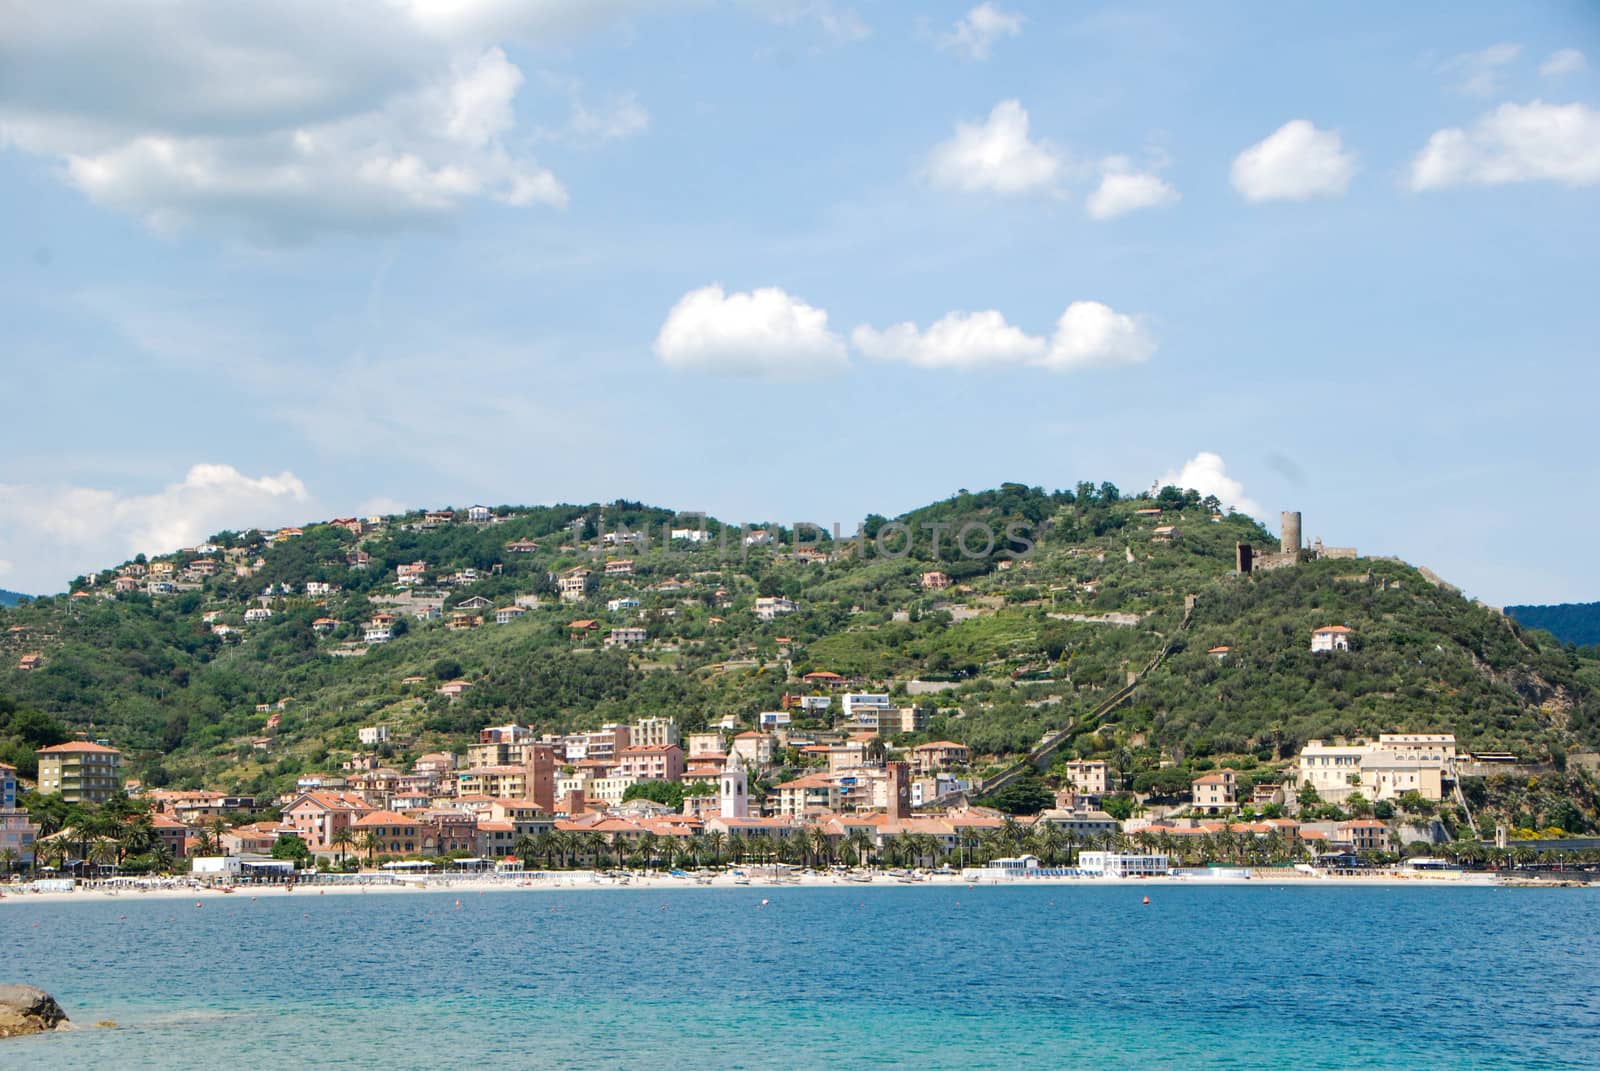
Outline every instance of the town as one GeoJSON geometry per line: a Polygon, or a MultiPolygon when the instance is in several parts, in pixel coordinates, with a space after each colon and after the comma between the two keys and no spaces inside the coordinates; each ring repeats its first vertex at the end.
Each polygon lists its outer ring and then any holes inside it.
{"type": "Polygon", "coordinates": [[[1493,862],[1493,854],[1445,840],[1433,816],[1458,795],[1459,766],[1472,762],[1446,733],[1380,735],[1375,741],[1307,744],[1281,782],[1245,785],[1233,770],[1221,769],[1193,778],[1186,794],[1157,791],[1128,801],[1107,761],[1068,760],[1055,769],[1065,783],[1032,815],[973,805],[968,748],[945,740],[895,750],[871,727],[915,723],[917,708],[892,706],[888,695],[843,691],[785,697],[815,714],[837,706],[848,731],[796,731],[789,708],[763,713],[755,727],[729,716],[707,730],[683,733],[669,716],[552,737],[515,724],[484,727],[464,753],[422,753],[403,771],[383,761],[396,743],[382,724],[360,729],[362,745],[332,772],[302,775],[294,792],[267,801],[213,791],[149,788],[123,777],[120,750],[85,738],[41,749],[33,815],[20,808],[15,769],[0,765],[2,859],[8,873],[32,872],[54,882],[187,870],[208,881],[281,880],[372,871],[393,878],[437,871],[520,875],[531,868],[711,868],[742,865],[959,870],[969,876],[1025,876],[1030,871],[1092,875],[1166,872],[1170,865],[1355,870],[1444,851],[1454,863],[1493,862]],[[807,771],[758,792],[754,786],[793,761],[807,771]]]}

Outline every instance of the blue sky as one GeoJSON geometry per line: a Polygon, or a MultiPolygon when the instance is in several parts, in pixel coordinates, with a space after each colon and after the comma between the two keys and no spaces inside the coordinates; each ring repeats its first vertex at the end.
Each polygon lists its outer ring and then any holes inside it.
{"type": "Polygon", "coordinates": [[[139,550],[170,550],[217,530],[403,507],[633,498],[738,520],[853,522],[1010,479],[1059,488],[1087,478],[1135,489],[1175,477],[1266,517],[1301,508],[1307,536],[1426,564],[1490,603],[1600,600],[1600,563],[1584,533],[1600,529],[1593,463],[1600,175],[1600,13],[1594,6],[962,3],[388,0],[343,4],[0,4],[0,354],[8,387],[0,470],[0,586],[42,593],[139,550]]]}

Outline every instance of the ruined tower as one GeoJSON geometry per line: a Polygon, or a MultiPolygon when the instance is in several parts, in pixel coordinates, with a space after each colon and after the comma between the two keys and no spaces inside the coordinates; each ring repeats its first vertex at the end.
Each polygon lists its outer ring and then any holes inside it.
{"type": "Polygon", "coordinates": [[[1301,512],[1297,511],[1282,511],[1281,516],[1281,539],[1280,550],[1284,555],[1298,554],[1302,546],[1301,512]]]}

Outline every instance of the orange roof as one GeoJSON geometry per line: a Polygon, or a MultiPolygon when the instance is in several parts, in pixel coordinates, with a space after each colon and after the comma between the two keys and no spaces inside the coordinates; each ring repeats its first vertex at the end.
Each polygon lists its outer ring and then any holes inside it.
{"type": "Polygon", "coordinates": [[[1324,626],[1313,631],[1317,634],[1324,633],[1347,633],[1353,631],[1349,628],[1342,625],[1333,625],[1331,626],[1324,626]]]}
{"type": "Polygon", "coordinates": [[[105,746],[86,741],[73,741],[65,743],[38,749],[35,754],[82,753],[94,753],[121,754],[118,749],[105,746]]]}
{"type": "Polygon", "coordinates": [[[416,819],[389,810],[378,810],[363,816],[354,823],[358,827],[381,825],[406,824],[418,824],[416,819]]]}

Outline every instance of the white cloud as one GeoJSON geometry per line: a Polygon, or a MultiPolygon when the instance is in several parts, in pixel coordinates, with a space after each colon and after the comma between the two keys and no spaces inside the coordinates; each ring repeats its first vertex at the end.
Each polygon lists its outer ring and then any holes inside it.
{"type": "Polygon", "coordinates": [[[1094,301],[1072,302],[1057,320],[1055,335],[1048,339],[1031,335],[1008,323],[999,311],[951,312],[923,331],[908,321],[880,330],[861,324],[852,333],[852,341],[863,354],[878,360],[897,361],[924,368],[981,368],[1007,366],[1035,367],[1060,372],[1092,367],[1110,367],[1142,363],[1155,351],[1156,343],[1135,319],[1094,301]]]}
{"type": "Polygon", "coordinates": [[[1587,67],[1585,55],[1575,48],[1566,48],[1552,54],[1539,66],[1539,74],[1544,77],[1560,77],[1583,72],[1587,67]]]}
{"type": "Polygon", "coordinates": [[[1003,364],[1025,364],[1040,361],[1048,353],[1045,340],[1030,336],[1008,323],[999,311],[987,310],[975,313],[951,312],[922,332],[911,321],[895,324],[880,332],[867,325],[858,326],[852,333],[852,341],[861,352],[874,359],[899,361],[926,368],[976,367],[1003,364]]]}
{"type": "Polygon", "coordinates": [[[1204,496],[1215,495],[1222,503],[1224,507],[1258,517],[1262,515],[1261,505],[1245,495],[1242,483],[1227,474],[1225,464],[1221,456],[1212,452],[1200,452],[1182,465],[1181,469],[1163,474],[1158,481],[1160,485],[1195,490],[1204,496]]]}
{"type": "Polygon", "coordinates": [[[955,23],[952,32],[940,39],[940,47],[957,51],[972,61],[981,61],[989,58],[993,45],[1002,38],[1020,36],[1025,19],[1022,15],[1002,10],[995,4],[987,0],[973,8],[955,23]]]}
{"type": "Polygon", "coordinates": [[[25,563],[23,580],[32,591],[60,590],[71,576],[107,567],[140,553],[159,554],[194,545],[218,530],[274,527],[305,522],[313,504],[302,481],[291,473],[251,477],[226,464],[195,464],[180,481],[148,495],[128,495],[96,488],[66,486],[0,485],[0,543],[25,563]]]}
{"type": "Polygon", "coordinates": [[[1091,219],[1108,220],[1138,210],[1173,203],[1180,197],[1176,189],[1153,172],[1134,170],[1127,158],[1118,156],[1104,160],[1101,182],[1086,200],[1086,210],[1091,219]]]}
{"type": "Polygon", "coordinates": [[[1318,130],[1309,120],[1297,119],[1285,124],[1267,138],[1240,153],[1231,166],[1231,181],[1236,191],[1250,201],[1285,200],[1303,200],[1318,196],[1336,196],[1344,194],[1356,169],[1356,154],[1344,150],[1340,136],[1337,132],[1318,130]]]}
{"type": "Polygon", "coordinates": [[[815,378],[840,371],[848,362],[844,341],[827,327],[827,313],[775,287],[729,293],[716,284],[688,292],[672,307],[655,340],[654,351],[665,365],[680,370],[791,380],[815,378]]]}
{"type": "Polygon", "coordinates": [[[574,103],[571,125],[574,133],[582,138],[593,140],[614,140],[633,136],[647,130],[650,120],[649,113],[631,92],[614,96],[607,104],[592,109],[580,100],[574,103]]]}
{"type": "Polygon", "coordinates": [[[1458,92],[1475,96],[1492,96],[1501,90],[1501,71],[1521,54],[1521,46],[1513,43],[1499,43],[1479,51],[1460,54],[1443,63],[1440,68],[1441,72],[1457,75],[1461,80],[1454,87],[1458,92]]]}
{"type": "Polygon", "coordinates": [[[1029,116],[1018,100],[1013,99],[997,103],[987,120],[980,124],[958,122],[953,138],[934,147],[928,163],[928,176],[936,186],[966,192],[988,192],[1011,196],[1053,189],[1063,169],[1062,157],[1046,143],[1029,141],[1029,116]]]}
{"type": "Polygon", "coordinates": [[[1472,129],[1449,128],[1434,133],[1412,164],[1410,183],[1412,190],[1422,191],[1463,184],[1496,185],[1529,181],[1550,181],[1572,186],[1600,184],[1600,113],[1580,103],[1559,106],[1536,101],[1526,105],[1508,103],[1480,117],[1472,129]]]}
{"type": "MultiPolygon", "coordinates": [[[[95,202],[165,230],[212,222],[267,240],[301,239],[327,231],[366,232],[435,225],[475,201],[561,206],[568,196],[559,179],[527,153],[516,133],[516,105],[524,74],[499,46],[511,39],[547,40],[655,7],[640,0],[536,0],[362,0],[332,6],[311,0],[283,0],[269,9],[186,0],[132,6],[105,0],[76,0],[71,4],[43,4],[0,34],[0,70],[6,70],[6,92],[0,104],[0,144],[60,163],[59,175],[95,202]]],[[[637,106],[591,119],[599,132],[638,126],[637,106]]]]}
{"type": "Polygon", "coordinates": [[[1105,304],[1094,301],[1077,301],[1070,304],[1058,320],[1044,366],[1056,371],[1095,367],[1113,367],[1144,363],[1156,349],[1155,341],[1132,316],[1117,312],[1105,304]]]}

